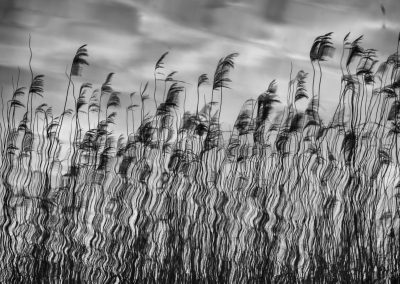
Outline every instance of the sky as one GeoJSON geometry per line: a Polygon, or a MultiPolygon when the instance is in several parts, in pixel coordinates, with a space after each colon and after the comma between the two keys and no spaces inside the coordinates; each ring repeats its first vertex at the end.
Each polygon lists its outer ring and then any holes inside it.
{"type": "MultiPolygon", "coordinates": [[[[30,34],[33,54],[32,67],[34,74],[45,74],[45,88],[44,101],[60,112],[68,83],[65,73],[70,66],[76,49],[83,44],[87,44],[90,67],[84,67],[83,74],[76,82],[91,82],[96,88],[103,83],[108,73],[114,72],[113,88],[127,95],[121,100],[126,107],[128,103],[128,94],[139,89],[141,83],[152,82],[155,63],[164,52],[170,52],[165,60],[165,75],[171,71],[178,71],[175,78],[186,82],[187,96],[185,109],[194,110],[196,102],[196,88],[198,76],[205,72],[212,78],[218,59],[234,51],[240,54],[235,61],[235,67],[230,73],[230,90],[224,90],[224,102],[221,117],[225,128],[231,128],[242,105],[247,99],[256,99],[268,86],[274,78],[278,83],[278,94],[282,102],[286,101],[287,88],[291,70],[294,76],[300,69],[312,74],[309,51],[315,37],[333,31],[333,41],[337,50],[333,58],[322,64],[323,71],[321,101],[321,111],[326,118],[332,114],[336,105],[340,86],[339,58],[341,51],[341,43],[346,33],[351,32],[350,40],[364,34],[363,47],[377,49],[381,60],[395,52],[400,25],[400,1],[396,0],[111,0],[65,0],[61,1],[45,0],[0,0],[0,83],[3,87],[6,95],[17,75],[17,67],[21,69],[20,86],[30,86],[28,39],[30,34]]],[[[209,101],[210,86],[202,88],[209,101]]],[[[148,102],[148,109],[152,107],[154,103],[148,102]]]]}

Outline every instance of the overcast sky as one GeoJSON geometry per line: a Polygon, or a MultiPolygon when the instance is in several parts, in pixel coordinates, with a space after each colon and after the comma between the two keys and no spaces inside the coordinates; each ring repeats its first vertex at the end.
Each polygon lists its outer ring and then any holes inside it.
{"type": "Polygon", "coordinates": [[[385,58],[396,49],[397,35],[400,30],[400,1],[396,0],[157,0],[65,0],[61,1],[47,0],[0,0],[0,82],[7,89],[19,66],[22,71],[22,85],[29,85],[29,59],[28,38],[31,33],[33,54],[32,66],[35,74],[44,74],[46,87],[45,100],[60,110],[60,98],[64,96],[67,84],[65,73],[77,48],[83,44],[88,44],[90,67],[84,69],[82,80],[98,85],[102,83],[109,72],[116,72],[112,87],[123,92],[138,91],[141,82],[152,80],[154,64],[163,52],[170,52],[165,61],[166,71],[178,70],[176,78],[187,81],[188,107],[193,107],[195,102],[195,88],[198,75],[207,72],[211,78],[219,58],[233,52],[239,52],[235,68],[231,73],[231,90],[226,91],[222,117],[227,126],[232,125],[238,111],[246,99],[255,98],[266,89],[272,79],[278,80],[278,95],[285,100],[291,65],[295,74],[302,69],[310,73],[309,50],[315,37],[332,31],[337,52],[334,58],[323,64],[322,100],[321,105],[323,113],[330,113],[337,99],[340,80],[338,72],[340,44],[346,33],[351,32],[351,40],[364,33],[364,47],[378,49],[381,56],[385,58]],[[385,7],[386,15],[381,12],[381,4],[385,7]]]}

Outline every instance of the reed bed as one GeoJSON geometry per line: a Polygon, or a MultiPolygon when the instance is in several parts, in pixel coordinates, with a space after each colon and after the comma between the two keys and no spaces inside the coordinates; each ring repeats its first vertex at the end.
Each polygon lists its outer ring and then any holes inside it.
{"type": "Polygon", "coordinates": [[[398,49],[384,61],[378,62],[375,50],[362,47],[362,36],[351,41],[349,33],[335,52],[341,52],[341,73],[339,101],[331,118],[322,120],[319,109],[324,61],[328,60],[335,50],[329,33],[316,38],[309,53],[314,74],[308,74],[301,70],[290,78],[286,104],[277,111],[273,108],[280,103],[275,80],[257,99],[246,100],[235,121],[233,130],[224,136],[219,119],[237,53],[219,59],[213,76],[200,75],[197,84],[197,93],[187,94],[183,83],[175,79],[175,72],[161,77],[167,52],[155,64],[153,85],[146,83],[130,96],[131,105],[121,107],[121,94],[113,90],[111,73],[98,90],[88,83],[76,87],[74,81],[88,62],[88,51],[85,45],[79,48],[72,61],[63,110],[59,116],[54,115],[51,107],[43,102],[45,76],[32,74],[29,88],[15,86],[12,94],[2,94],[2,112],[0,144],[0,283],[363,283],[400,282],[400,177],[398,136],[400,132],[400,61],[398,49]],[[126,112],[126,133],[116,134],[110,130],[119,112],[126,112]],[[185,111],[185,98],[197,99],[196,112],[185,111]],[[207,92],[211,99],[205,106],[199,107],[202,94],[207,92]],[[59,136],[67,131],[69,139],[64,142],[59,136]],[[140,114],[140,121],[133,121],[134,113],[140,114]],[[307,101],[307,108],[301,109],[298,105],[307,101]]]}

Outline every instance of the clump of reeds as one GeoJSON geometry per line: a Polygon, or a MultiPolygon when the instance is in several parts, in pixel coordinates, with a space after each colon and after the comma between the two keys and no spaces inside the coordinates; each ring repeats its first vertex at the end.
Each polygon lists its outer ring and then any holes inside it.
{"type": "Polygon", "coordinates": [[[308,74],[301,70],[290,80],[287,96],[288,103],[279,113],[272,110],[280,101],[275,80],[256,100],[250,99],[245,102],[227,139],[223,137],[220,122],[224,89],[230,85],[229,73],[234,67],[235,53],[219,60],[213,78],[203,73],[198,79],[196,94],[187,94],[183,83],[175,78],[176,72],[162,75],[167,52],[155,63],[153,97],[155,108],[147,104],[151,87],[147,82],[129,96],[130,105],[126,107],[126,132],[117,138],[110,128],[121,108],[121,93],[113,90],[111,72],[100,88],[94,90],[89,82],[76,87],[73,79],[81,74],[83,65],[88,65],[86,44],[78,49],[71,66],[63,111],[56,117],[48,104],[39,102],[45,95],[45,76],[32,74],[29,88],[16,86],[11,95],[1,93],[0,154],[1,175],[0,192],[0,283],[80,282],[95,283],[168,283],[183,282],[292,283],[296,282],[339,283],[386,281],[400,281],[399,162],[398,136],[400,132],[400,63],[398,49],[382,63],[377,62],[376,50],[361,47],[362,36],[351,41],[349,33],[344,40],[341,59],[342,78],[338,105],[331,120],[321,120],[319,107],[321,96],[323,64],[333,53],[332,32],[316,38],[309,53],[313,69],[311,91],[307,89],[308,74]],[[184,110],[187,96],[196,99],[196,111],[192,113],[184,110]],[[209,88],[210,101],[200,108],[200,100],[209,88]],[[297,105],[309,99],[308,107],[303,111],[297,105]],[[62,132],[69,132],[67,142],[59,138],[62,132]],[[140,122],[134,121],[134,112],[140,112],[140,122]],[[213,100],[219,93],[219,101],[213,100]]]}

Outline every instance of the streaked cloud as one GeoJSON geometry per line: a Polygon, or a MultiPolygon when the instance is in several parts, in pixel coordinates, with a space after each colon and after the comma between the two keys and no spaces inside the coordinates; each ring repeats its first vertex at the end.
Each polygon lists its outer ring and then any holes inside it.
{"type": "MultiPolygon", "coordinates": [[[[49,0],[5,0],[0,2],[0,51],[2,55],[0,64],[7,75],[18,67],[26,68],[29,60],[28,37],[32,36],[33,59],[32,64],[34,72],[46,74],[46,80],[54,80],[45,86],[51,87],[52,99],[62,95],[64,91],[57,94],[57,83],[65,81],[65,71],[77,47],[83,44],[88,44],[91,66],[85,70],[83,80],[88,80],[95,84],[101,84],[108,72],[115,72],[115,87],[127,92],[137,90],[141,82],[152,80],[154,63],[163,52],[170,51],[165,71],[178,70],[178,78],[194,84],[199,74],[207,72],[211,77],[219,58],[231,52],[238,52],[242,55],[237,60],[237,66],[232,72],[232,89],[228,91],[232,99],[232,107],[223,111],[222,118],[227,121],[238,112],[242,103],[249,98],[254,98],[267,87],[271,79],[278,79],[280,94],[284,99],[291,63],[295,74],[300,68],[310,73],[311,69],[308,58],[309,49],[315,37],[333,30],[335,43],[340,50],[343,36],[350,31],[354,37],[365,33],[365,45],[379,50],[384,58],[394,50],[400,25],[397,16],[400,11],[400,3],[395,0],[378,1],[368,0],[245,0],[116,0],[112,1],[76,0],[53,1],[49,0]],[[386,13],[382,14],[380,4],[385,5],[386,13]]],[[[322,66],[327,75],[323,82],[333,94],[323,94],[322,105],[335,99],[338,85],[338,56],[322,66]]],[[[2,83],[6,84],[7,79],[2,78],[2,83]]]]}

